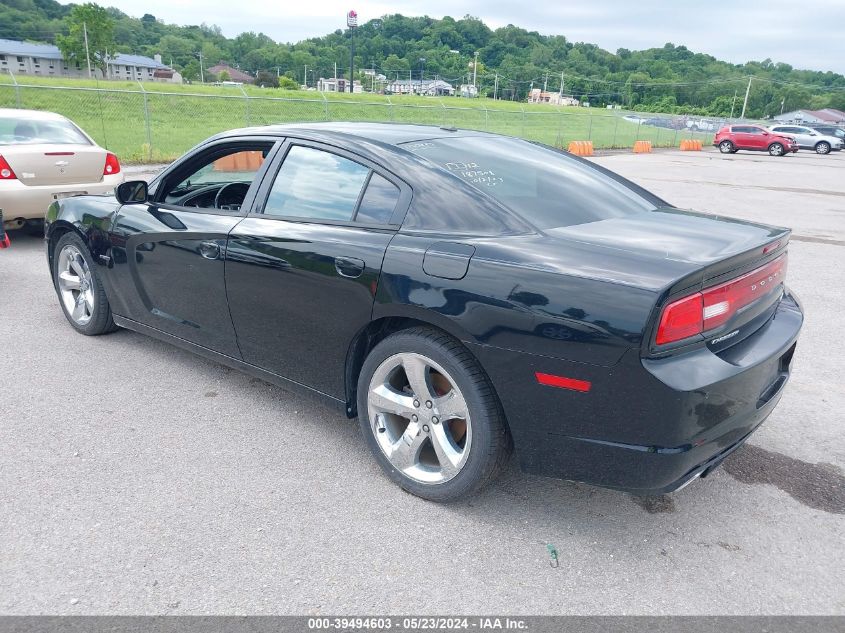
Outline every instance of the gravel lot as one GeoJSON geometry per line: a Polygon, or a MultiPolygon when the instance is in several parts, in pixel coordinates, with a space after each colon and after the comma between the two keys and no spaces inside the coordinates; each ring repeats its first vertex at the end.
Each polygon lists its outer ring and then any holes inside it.
{"type": "Polygon", "coordinates": [[[845,614],[845,441],[843,309],[845,305],[845,156],[798,155],[775,159],[764,155],[669,151],[646,155],[616,154],[595,159],[682,207],[793,227],[788,280],[804,302],[807,320],[794,363],[794,376],[779,407],[749,443],[712,476],[668,497],[644,499],[573,483],[525,476],[512,466],[496,484],[469,501],[440,507],[405,494],[383,477],[352,422],[312,398],[270,385],[129,331],[92,339],[76,334],[65,321],[52,290],[40,240],[12,233],[13,248],[0,252],[0,321],[3,379],[0,396],[0,614],[506,613],[511,614],[845,614]],[[550,568],[547,543],[560,551],[560,568],[550,568]]]}

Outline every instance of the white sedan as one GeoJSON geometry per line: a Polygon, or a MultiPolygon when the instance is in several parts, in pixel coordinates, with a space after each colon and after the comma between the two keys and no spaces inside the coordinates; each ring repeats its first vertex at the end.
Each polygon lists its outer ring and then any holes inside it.
{"type": "Polygon", "coordinates": [[[100,147],[82,130],[68,119],[55,113],[18,109],[0,109],[0,203],[6,228],[20,228],[26,224],[36,224],[43,220],[47,208],[56,199],[78,195],[109,193],[125,179],[116,155],[100,147]]]}
{"type": "Polygon", "coordinates": [[[838,151],[842,149],[842,139],[835,136],[824,135],[817,131],[811,128],[799,125],[773,125],[768,128],[771,132],[792,137],[795,139],[800,149],[808,150],[812,150],[820,154],[827,154],[833,151],[838,151]]]}

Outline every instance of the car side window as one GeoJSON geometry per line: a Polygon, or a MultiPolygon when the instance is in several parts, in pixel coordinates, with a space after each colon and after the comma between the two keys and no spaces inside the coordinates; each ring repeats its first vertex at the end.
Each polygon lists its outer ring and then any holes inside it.
{"type": "Polygon", "coordinates": [[[369,168],[333,153],[310,147],[294,145],[289,150],[270,190],[264,212],[267,215],[297,217],[341,221],[351,220],[370,172],[369,168]]]}
{"type": "Polygon", "coordinates": [[[397,186],[378,174],[373,173],[363,196],[355,218],[356,222],[383,224],[388,224],[400,197],[400,190],[397,186]]]}
{"type": "Polygon", "coordinates": [[[251,186],[273,146],[274,142],[260,143],[241,143],[212,149],[189,161],[166,179],[156,195],[157,200],[163,203],[188,208],[215,209],[226,211],[239,211],[251,186]]]}

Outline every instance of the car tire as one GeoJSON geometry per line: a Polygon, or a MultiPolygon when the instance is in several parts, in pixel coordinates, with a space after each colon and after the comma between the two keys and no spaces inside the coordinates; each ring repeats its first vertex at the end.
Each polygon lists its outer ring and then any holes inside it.
{"type": "Polygon", "coordinates": [[[53,279],[60,305],[69,323],[80,333],[90,336],[105,334],[116,330],[109,303],[96,269],[84,242],[76,233],[68,232],[60,238],[55,248],[53,258],[53,279]]]}
{"type": "Polygon", "coordinates": [[[723,140],[723,141],[719,143],[719,148],[720,152],[724,154],[735,153],[736,151],[732,142],[727,140],[723,140]]]}
{"type": "Polygon", "coordinates": [[[378,343],[365,359],[358,381],[357,402],[361,432],[379,464],[388,477],[405,490],[424,499],[440,502],[452,501],[472,494],[494,478],[506,463],[512,451],[512,442],[498,398],[488,377],[465,347],[449,335],[431,328],[419,327],[394,333],[378,343]]]}
{"type": "Polygon", "coordinates": [[[815,145],[815,150],[817,154],[825,155],[830,153],[831,147],[829,143],[825,141],[821,141],[815,145]]]}
{"type": "Polygon", "coordinates": [[[773,156],[781,156],[785,155],[785,149],[783,145],[779,142],[775,142],[768,146],[768,153],[773,156]]]}

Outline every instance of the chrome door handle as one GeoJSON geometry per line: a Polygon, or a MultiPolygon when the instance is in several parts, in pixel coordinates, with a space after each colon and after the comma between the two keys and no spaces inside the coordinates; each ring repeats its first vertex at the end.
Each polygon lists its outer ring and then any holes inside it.
{"type": "Polygon", "coordinates": [[[219,245],[217,243],[208,241],[209,242],[203,242],[200,244],[199,251],[202,257],[211,260],[217,259],[220,255],[221,250],[219,245]]]}

